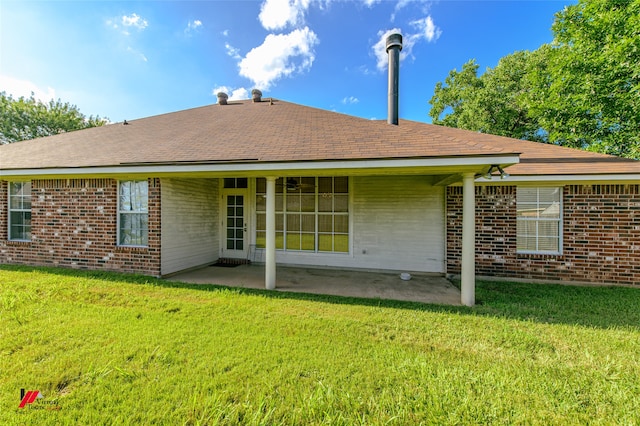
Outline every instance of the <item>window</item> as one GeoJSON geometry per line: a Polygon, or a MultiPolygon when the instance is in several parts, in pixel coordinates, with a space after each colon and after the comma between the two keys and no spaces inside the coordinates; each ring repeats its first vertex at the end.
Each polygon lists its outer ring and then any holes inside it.
{"type": "Polygon", "coordinates": [[[244,189],[248,188],[248,178],[224,178],[223,183],[225,185],[223,185],[225,189],[244,189]]]}
{"type": "Polygon", "coordinates": [[[118,225],[118,241],[119,245],[128,246],[148,246],[148,184],[146,180],[141,181],[121,181],[119,184],[119,199],[118,208],[119,212],[118,225]]]}
{"type": "Polygon", "coordinates": [[[561,250],[561,236],[562,232],[561,223],[561,203],[562,187],[545,187],[537,188],[517,187],[517,251],[524,253],[540,253],[559,254],[561,250]]]}
{"type": "MultiPolygon", "coordinates": [[[[296,251],[349,253],[349,204],[348,177],[296,177],[276,180],[276,249],[296,251]]],[[[264,247],[266,238],[266,180],[260,177],[256,182],[256,247],[264,247]]]]}
{"type": "Polygon", "coordinates": [[[9,182],[9,239],[20,241],[31,241],[31,181],[25,182],[9,182]]]}

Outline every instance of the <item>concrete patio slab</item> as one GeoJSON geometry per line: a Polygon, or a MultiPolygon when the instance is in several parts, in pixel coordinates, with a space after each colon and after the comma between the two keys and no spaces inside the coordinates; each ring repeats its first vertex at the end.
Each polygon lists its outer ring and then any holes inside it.
{"type": "MultiPolygon", "coordinates": [[[[461,305],[460,290],[443,276],[432,274],[413,274],[409,281],[402,280],[399,273],[375,272],[278,266],[276,291],[282,291],[378,299],[409,301],[438,304],[461,305]]],[[[168,280],[199,284],[215,284],[233,287],[260,289],[265,289],[265,273],[264,266],[254,265],[241,265],[234,267],[211,266],[192,271],[177,274],[167,278],[168,280]]]]}

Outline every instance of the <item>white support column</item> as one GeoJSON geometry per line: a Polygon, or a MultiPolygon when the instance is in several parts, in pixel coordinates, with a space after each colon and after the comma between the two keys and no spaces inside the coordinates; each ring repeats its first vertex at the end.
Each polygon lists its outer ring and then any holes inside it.
{"type": "Polygon", "coordinates": [[[463,213],[462,236],[461,275],[461,304],[468,306],[475,306],[475,173],[465,173],[463,177],[463,213]]]}
{"type": "Polygon", "coordinates": [[[276,234],[275,189],[276,177],[266,177],[266,242],[265,285],[266,289],[271,290],[275,289],[276,285],[276,234]]]}

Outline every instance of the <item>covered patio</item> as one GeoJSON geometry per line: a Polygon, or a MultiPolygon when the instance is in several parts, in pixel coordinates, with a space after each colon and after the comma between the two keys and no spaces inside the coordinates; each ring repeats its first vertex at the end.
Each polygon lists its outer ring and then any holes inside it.
{"type": "MultiPolygon", "coordinates": [[[[440,274],[421,273],[412,275],[410,281],[401,280],[399,273],[293,267],[278,266],[277,291],[319,294],[376,299],[407,301],[435,304],[461,305],[461,291],[440,274]]],[[[265,289],[265,266],[244,264],[233,267],[211,266],[170,276],[167,280],[198,284],[215,284],[233,287],[259,289],[265,289]]]]}

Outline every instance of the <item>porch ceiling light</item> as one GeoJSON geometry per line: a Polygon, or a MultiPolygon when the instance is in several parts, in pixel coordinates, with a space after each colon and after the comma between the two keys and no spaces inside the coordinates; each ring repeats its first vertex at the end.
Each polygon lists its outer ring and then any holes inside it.
{"type": "Polygon", "coordinates": [[[510,175],[503,170],[500,166],[498,166],[498,170],[500,173],[500,178],[504,180],[510,177],[510,175]]]}
{"type": "Polygon", "coordinates": [[[492,173],[494,167],[496,167],[492,165],[486,173],[482,174],[482,177],[487,180],[491,180],[492,178],[492,173]]]}
{"type": "Polygon", "coordinates": [[[481,175],[484,179],[488,180],[492,180],[494,171],[498,171],[500,174],[500,178],[504,180],[505,179],[509,178],[510,175],[503,170],[499,165],[491,165],[487,172],[481,175]]]}
{"type": "Polygon", "coordinates": [[[298,184],[297,180],[292,178],[288,178],[286,181],[286,189],[289,191],[294,191],[298,189],[298,184]]]}

